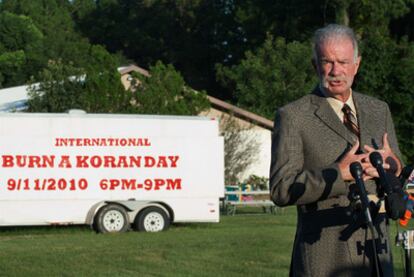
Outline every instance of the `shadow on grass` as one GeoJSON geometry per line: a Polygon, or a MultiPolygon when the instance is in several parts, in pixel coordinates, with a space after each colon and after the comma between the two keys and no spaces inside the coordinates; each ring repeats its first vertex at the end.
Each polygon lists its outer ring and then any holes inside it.
{"type": "MultiPolygon", "coordinates": [[[[251,207],[248,206],[244,207],[237,207],[235,212],[234,215],[267,215],[271,214],[278,215],[283,215],[285,212],[284,208],[276,208],[274,213],[271,213],[269,209],[262,207],[251,207]]],[[[221,207],[220,212],[221,216],[232,215],[234,214],[228,214],[227,210],[221,207]]]]}
{"type": "MultiPolygon", "coordinates": [[[[103,235],[111,235],[112,233],[103,234],[95,232],[90,226],[86,225],[61,225],[57,226],[51,225],[46,226],[10,226],[0,227],[0,237],[21,237],[33,235],[43,235],[66,234],[77,234],[81,233],[103,235]]],[[[162,232],[167,232],[171,230],[177,230],[200,229],[208,229],[213,227],[217,223],[173,223],[168,229],[162,232]]],[[[132,229],[129,229],[126,233],[140,233],[132,229]]]]}
{"type": "Polygon", "coordinates": [[[184,229],[182,228],[191,229],[208,229],[214,227],[216,224],[220,224],[218,223],[175,223],[169,228],[180,229],[184,229]]]}
{"type": "Polygon", "coordinates": [[[15,236],[25,236],[29,234],[34,234],[38,235],[58,233],[70,233],[87,232],[96,233],[87,225],[49,225],[45,226],[8,226],[0,227],[0,237],[5,235],[10,236],[10,235],[15,236]]]}

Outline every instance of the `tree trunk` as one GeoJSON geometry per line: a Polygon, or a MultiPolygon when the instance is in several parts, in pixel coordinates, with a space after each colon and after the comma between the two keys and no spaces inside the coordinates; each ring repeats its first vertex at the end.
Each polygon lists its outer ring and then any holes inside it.
{"type": "Polygon", "coordinates": [[[338,1],[334,1],[336,2],[335,12],[336,20],[337,24],[346,25],[344,26],[349,26],[349,16],[348,9],[350,5],[350,1],[344,0],[340,0],[338,1]]]}

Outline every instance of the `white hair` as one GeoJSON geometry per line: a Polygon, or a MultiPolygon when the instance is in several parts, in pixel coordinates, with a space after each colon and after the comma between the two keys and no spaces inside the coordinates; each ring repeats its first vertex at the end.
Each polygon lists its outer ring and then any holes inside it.
{"type": "Polygon", "coordinates": [[[326,26],[317,30],[314,35],[313,42],[313,53],[315,61],[318,61],[319,55],[320,46],[325,42],[332,39],[349,39],[352,43],[354,51],[354,61],[356,61],[358,57],[358,43],[354,31],[350,28],[346,26],[335,24],[330,24],[326,26]]]}

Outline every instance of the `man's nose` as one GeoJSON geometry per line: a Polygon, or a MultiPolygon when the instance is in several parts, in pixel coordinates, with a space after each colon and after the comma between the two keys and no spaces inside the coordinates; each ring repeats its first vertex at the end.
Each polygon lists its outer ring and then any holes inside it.
{"type": "Polygon", "coordinates": [[[330,72],[328,73],[332,76],[336,76],[340,74],[341,67],[340,67],[339,63],[335,62],[333,62],[331,68],[330,72]]]}

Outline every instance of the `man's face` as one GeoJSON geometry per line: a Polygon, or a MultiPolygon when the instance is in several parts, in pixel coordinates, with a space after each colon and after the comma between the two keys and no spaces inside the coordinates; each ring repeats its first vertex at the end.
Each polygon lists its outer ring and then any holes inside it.
{"type": "Polygon", "coordinates": [[[354,61],[354,51],[351,39],[341,38],[335,38],[327,41],[320,45],[318,55],[318,59],[316,67],[322,86],[327,94],[338,99],[346,101],[349,95],[352,84],[360,63],[360,56],[354,61]]]}

